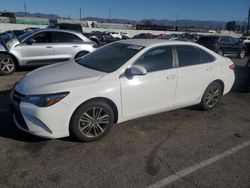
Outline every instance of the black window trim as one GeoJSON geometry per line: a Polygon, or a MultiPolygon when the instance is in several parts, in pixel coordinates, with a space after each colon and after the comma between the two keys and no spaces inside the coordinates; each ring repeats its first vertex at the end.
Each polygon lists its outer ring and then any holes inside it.
{"type": "Polygon", "coordinates": [[[158,46],[157,46],[150,48],[147,50],[132,62],[128,67],[130,67],[134,65],[137,61],[147,53],[152,50],[163,47],[169,47],[171,48],[172,56],[172,68],[165,69],[153,71],[148,72],[147,74],[158,72],[163,71],[170,70],[176,68],[176,60],[175,55],[173,50],[173,46],[171,45],[160,45],[158,46]]]}

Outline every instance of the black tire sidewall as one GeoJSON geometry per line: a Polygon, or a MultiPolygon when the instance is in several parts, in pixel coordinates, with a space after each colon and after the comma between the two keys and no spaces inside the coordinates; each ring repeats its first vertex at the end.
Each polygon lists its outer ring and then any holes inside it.
{"type": "Polygon", "coordinates": [[[16,64],[14,60],[10,55],[4,54],[0,54],[0,60],[1,62],[2,58],[7,57],[11,59],[11,62],[12,60],[14,64],[14,68],[13,71],[12,71],[9,73],[3,72],[0,68],[0,75],[9,75],[14,73],[16,69],[16,64]]]}
{"type": "Polygon", "coordinates": [[[220,100],[222,96],[222,89],[221,85],[217,82],[215,82],[217,81],[213,82],[210,84],[209,85],[206,89],[202,97],[201,104],[199,105],[203,108],[201,109],[208,111],[214,108],[215,107],[216,107],[220,100]],[[205,98],[206,94],[208,91],[215,83],[218,87],[219,85],[220,90],[220,94],[219,99],[216,104],[212,107],[208,107],[206,104],[205,98]]]}
{"type": "Polygon", "coordinates": [[[108,103],[101,101],[92,101],[94,102],[89,102],[78,107],[72,116],[70,123],[70,134],[79,140],[85,142],[90,142],[99,140],[107,135],[111,129],[114,123],[114,113],[112,109],[108,103]],[[108,113],[110,118],[110,123],[105,131],[100,135],[96,137],[92,138],[87,137],[81,134],[81,133],[78,126],[79,120],[81,116],[85,111],[93,106],[100,107],[104,108],[108,113]]]}

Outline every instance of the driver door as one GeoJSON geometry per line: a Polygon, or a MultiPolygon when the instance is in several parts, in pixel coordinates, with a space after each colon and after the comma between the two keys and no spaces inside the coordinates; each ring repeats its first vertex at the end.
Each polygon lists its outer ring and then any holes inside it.
{"type": "Polygon", "coordinates": [[[24,64],[27,65],[41,65],[50,64],[54,62],[54,50],[52,45],[52,36],[51,32],[45,31],[41,32],[40,32],[33,35],[27,39],[20,45],[19,46],[23,59],[24,64]]]}
{"type": "Polygon", "coordinates": [[[133,64],[143,66],[147,71],[147,75],[134,76],[130,78],[125,75],[120,77],[121,90],[122,100],[123,114],[123,118],[130,119],[165,111],[174,107],[174,103],[177,80],[177,70],[173,67],[172,48],[168,46],[159,47],[152,49],[147,52],[133,64]]]}

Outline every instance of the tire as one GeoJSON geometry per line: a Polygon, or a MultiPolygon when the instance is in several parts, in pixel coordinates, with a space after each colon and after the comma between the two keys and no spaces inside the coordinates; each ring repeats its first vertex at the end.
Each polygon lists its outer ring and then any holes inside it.
{"type": "Polygon", "coordinates": [[[246,54],[246,50],[244,49],[242,49],[239,54],[238,56],[241,60],[242,59],[244,58],[246,54]]]}
{"type": "Polygon", "coordinates": [[[82,51],[78,53],[77,54],[74,59],[75,59],[75,61],[81,60],[80,59],[84,56],[86,55],[90,52],[84,51],[82,51]]]}
{"type": "Polygon", "coordinates": [[[97,141],[107,135],[111,129],[114,123],[114,113],[110,105],[105,102],[101,101],[94,101],[83,104],[79,107],[77,109],[74,113],[71,119],[70,126],[70,134],[79,140],[85,142],[97,141]]]}
{"type": "Polygon", "coordinates": [[[222,89],[222,85],[221,87],[220,83],[215,81],[216,82],[213,82],[208,86],[203,95],[200,105],[201,108],[206,111],[210,110],[216,106],[220,100],[222,96],[223,93],[222,89]]]}
{"type": "Polygon", "coordinates": [[[224,56],[224,51],[221,49],[219,49],[217,53],[222,56],[224,56]]]}
{"type": "Polygon", "coordinates": [[[10,55],[4,54],[0,54],[0,75],[9,75],[15,72],[16,68],[16,65],[14,60],[10,55]]]}

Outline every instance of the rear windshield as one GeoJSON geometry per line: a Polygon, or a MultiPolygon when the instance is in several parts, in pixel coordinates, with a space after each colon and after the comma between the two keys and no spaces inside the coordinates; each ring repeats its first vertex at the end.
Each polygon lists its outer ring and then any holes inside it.
{"type": "Polygon", "coordinates": [[[97,50],[77,61],[80,65],[99,71],[109,73],[114,71],[118,69],[119,68],[136,54],[144,47],[134,45],[119,43],[113,43],[111,44],[106,46],[98,50],[97,50]]]}
{"type": "Polygon", "coordinates": [[[204,36],[206,37],[201,37],[198,41],[198,43],[212,43],[216,41],[218,41],[219,37],[215,36],[204,36]]]}

